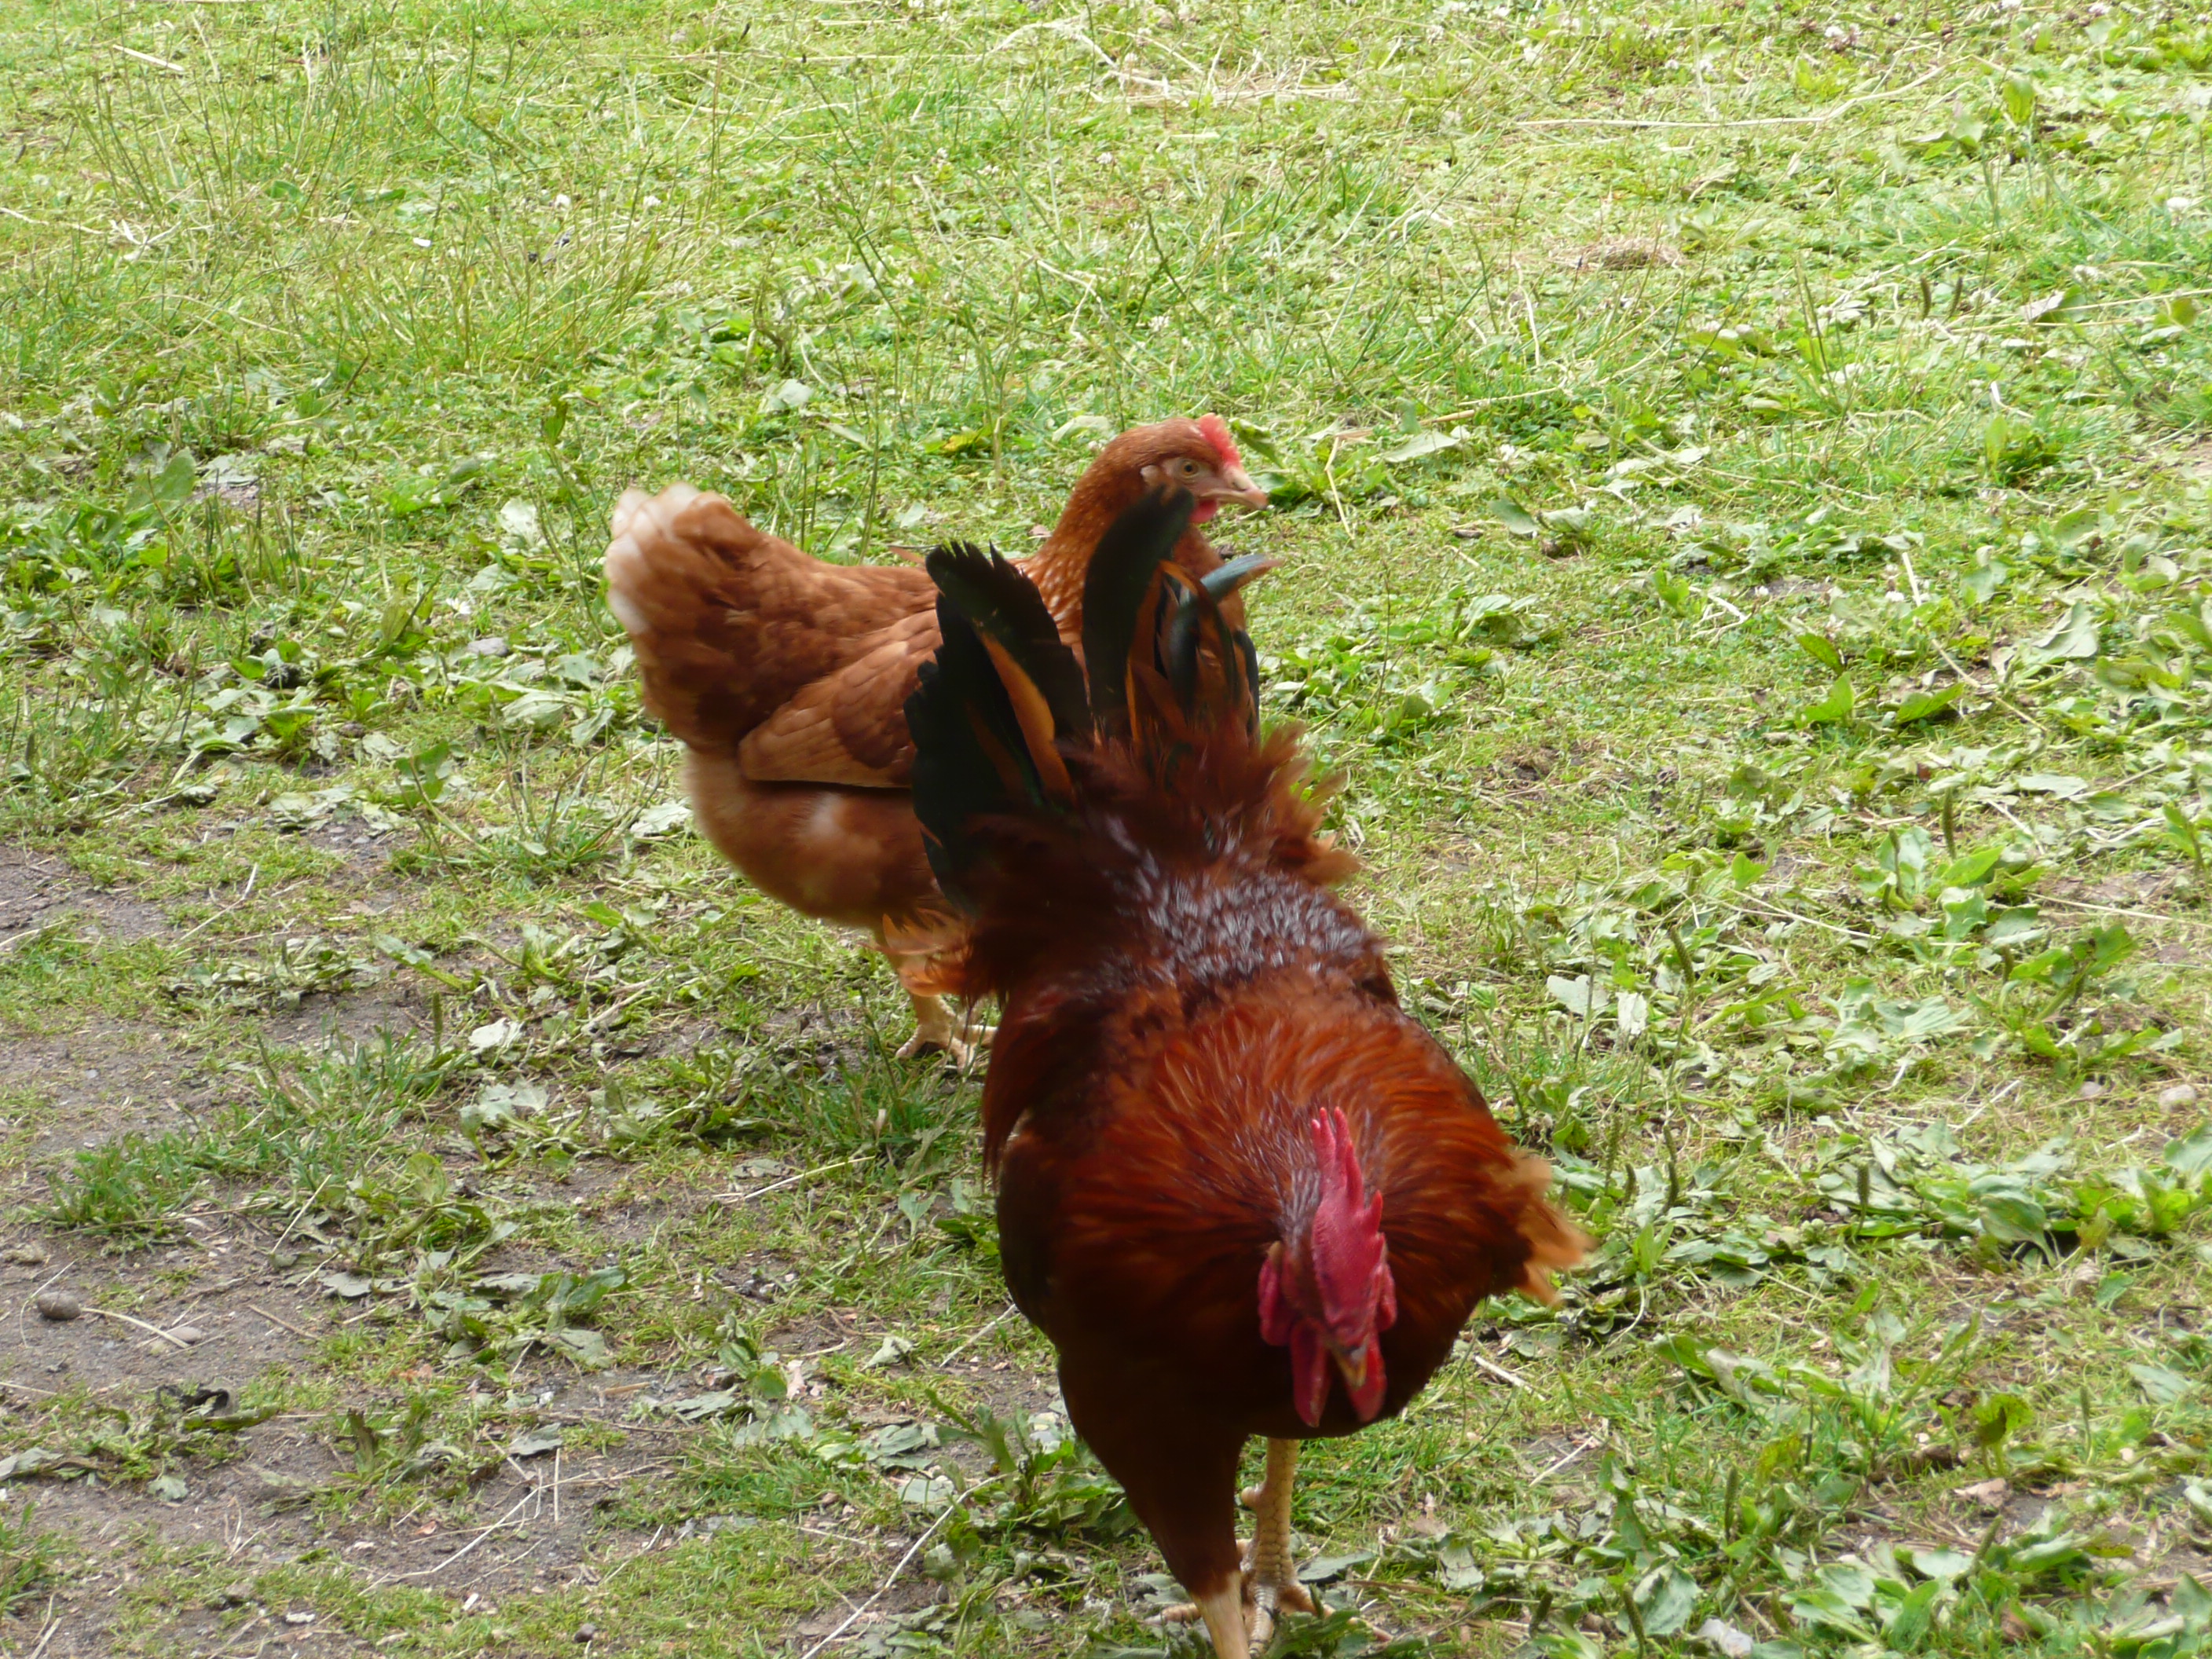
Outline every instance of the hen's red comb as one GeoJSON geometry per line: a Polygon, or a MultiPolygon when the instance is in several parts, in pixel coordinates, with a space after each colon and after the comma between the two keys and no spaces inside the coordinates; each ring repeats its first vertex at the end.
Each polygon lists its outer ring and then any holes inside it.
{"type": "Polygon", "coordinates": [[[1225,420],[1217,414],[1208,414],[1200,418],[1198,423],[1201,434],[1214,450],[1224,467],[1241,466],[1241,454],[1225,420]]]}

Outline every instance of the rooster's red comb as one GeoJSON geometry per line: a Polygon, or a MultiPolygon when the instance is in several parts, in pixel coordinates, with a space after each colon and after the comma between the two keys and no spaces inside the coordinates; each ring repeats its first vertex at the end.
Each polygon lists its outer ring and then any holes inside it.
{"type": "Polygon", "coordinates": [[[1214,450],[1224,467],[1241,466],[1241,454],[1225,420],[1218,414],[1208,414],[1200,418],[1198,423],[1201,434],[1214,450]]]}
{"type": "Polygon", "coordinates": [[[1328,1109],[1312,1119],[1314,1142],[1320,1168],[1321,1194],[1311,1226],[1309,1257],[1322,1303],[1322,1316],[1329,1325],[1355,1331],[1374,1317],[1379,1298],[1388,1297],[1387,1242],[1381,1225],[1382,1194],[1368,1198],[1352,1133],[1341,1109],[1328,1109]]]}

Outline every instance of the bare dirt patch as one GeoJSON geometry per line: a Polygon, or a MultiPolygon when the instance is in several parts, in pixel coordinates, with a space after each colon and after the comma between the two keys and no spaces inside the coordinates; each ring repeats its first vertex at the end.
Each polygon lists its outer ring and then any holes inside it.
{"type": "Polygon", "coordinates": [[[154,1130],[173,1126],[212,1104],[217,1088],[193,1054],[179,1047],[173,1034],[157,1028],[96,1018],[70,1033],[50,1036],[9,1035],[0,1047],[0,1086],[40,1096],[45,1109],[37,1115],[27,1160],[37,1166],[132,1130],[154,1130]]]}
{"type": "Polygon", "coordinates": [[[58,856],[18,847],[0,845],[0,942],[38,933],[74,916],[87,920],[102,937],[125,943],[169,931],[171,924],[165,912],[157,905],[123,890],[99,888],[73,872],[58,856]]]}
{"type": "Polygon", "coordinates": [[[426,1000],[407,983],[386,981],[363,990],[304,996],[295,1006],[270,1012],[258,1021],[271,1046],[301,1048],[325,1046],[334,1042],[359,1042],[386,1030],[396,1037],[409,1036],[430,1029],[426,1000]]]}
{"type": "Polygon", "coordinates": [[[37,1529],[64,1540],[63,1571],[44,1621],[58,1620],[47,1654],[106,1655],[122,1644],[137,1546],[155,1542],[220,1589],[171,1615],[162,1639],[199,1652],[239,1639],[251,1623],[294,1652],[318,1655],[368,1651],[365,1640],[329,1626],[285,1620],[301,1610],[263,1593],[258,1574],[307,1558],[333,1562],[368,1588],[402,1583],[440,1594],[478,1616],[511,1597],[596,1581],[614,1557],[634,1551],[609,1536],[610,1516],[629,1480],[665,1468],[690,1430],[622,1420],[641,1394],[684,1395],[689,1385],[653,1375],[582,1376],[560,1367],[518,1381],[540,1426],[563,1431],[559,1448],[478,1443],[463,1453],[478,1471],[465,1498],[420,1501],[401,1513],[361,1485],[339,1426],[346,1403],[374,1413],[393,1403],[370,1398],[283,1415],[179,1449],[151,1448],[145,1462],[182,1483],[182,1495],[124,1477],[78,1428],[86,1402],[125,1436],[162,1404],[221,1391],[232,1401],[253,1379],[313,1370],[318,1344],[354,1316],[353,1308],[267,1266],[261,1246],[211,1210],[189,1216],[190,1243],[120,1257],[20,1227],[0,1229],[8,1248],[49,1259],[0,1270],[0,1439],[14,1452],[40,1444],[77,1461],[58,1477],[18,1482],[4,1498],[35,1502],[37,1529]],[[30,1309],[33,1296],[52,1289],[70,1291],[86,1310],[73,1320],[49,1321],[30,1309]],[[127,1318],[99,1310],[102,1302],[129,1309],[127,1318]]]}

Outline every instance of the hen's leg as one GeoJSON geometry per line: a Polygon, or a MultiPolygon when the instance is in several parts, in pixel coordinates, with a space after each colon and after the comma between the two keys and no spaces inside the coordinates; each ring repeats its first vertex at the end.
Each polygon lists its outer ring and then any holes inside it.
{"type": "Polygon", "coordinates": [[[1263,1484],[1243,1493],[1243,1502],[1255,1511],[1255,1534],[1243,1554],[1240,1578],[1167,1613],[1169,1620],[1204,1620],[1219,1659],[1244,1659],[1266,1653],[1281,1608],[1310,1613],[1318,1609],[1296,1575],[1291,1531],[1291,1490],[1300,1445],[1295,1440],[1268,1440],[1263,1484]]]}
{"type": "Polygon", "coordinates": [[[905,1059],[933,1050],[945,1052],[957,1065],[966,1066],[973,1057],[975,1047],[986,1046],[995,1034],[995,1028],[962,1024],[943,996],[909,992],[917,1022],[915,1034],[896,1053],[896,1057],[905,1059]]]}

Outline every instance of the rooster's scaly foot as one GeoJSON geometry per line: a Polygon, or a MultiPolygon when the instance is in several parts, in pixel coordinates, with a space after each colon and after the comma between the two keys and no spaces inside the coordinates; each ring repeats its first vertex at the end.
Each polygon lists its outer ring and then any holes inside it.
{"type": "Polygon", "coordinates": [[[1220,1659],[1244,1659],[1266,1653],[1281,1610],[1313,1613],[1320,1608],[1296,1575],[1290,1534],[1290,1496],[1297,1452],[1296,1441],[1269,1441],[1266,1482],[1242,1494],[1246,1505],[1255,1510],[1257,1522],[1253,1540],[1242,1547],[1242,1570],[1237,1582],[1197,1601],[1170,1610],[1164,1618],[1176,1622],[1204,1620],[1220,1659]]]}

